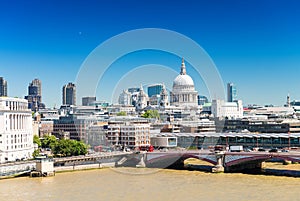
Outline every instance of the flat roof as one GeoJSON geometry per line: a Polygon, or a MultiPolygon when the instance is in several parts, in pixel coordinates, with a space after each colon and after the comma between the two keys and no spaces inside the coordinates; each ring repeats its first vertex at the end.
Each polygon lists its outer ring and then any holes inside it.
{"type": "Polygon", "coordinates": [[[256,137],[261,138],[259,137],[268,138],[272,138],[270,137],[277,138],[300,138],[300,133],[289,133],[291,134],[285,133],[242,133],[156,133],[151,135],[156,136],[162,136],[169,137],[173,136],[180,137],[242,137],[240,138],[245,137],[249,138],[256,137]]]}

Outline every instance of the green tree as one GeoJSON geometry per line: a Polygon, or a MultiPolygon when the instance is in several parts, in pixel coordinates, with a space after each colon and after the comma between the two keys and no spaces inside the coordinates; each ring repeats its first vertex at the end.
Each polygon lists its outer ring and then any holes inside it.
{"type": "Polygon", "coordinates": [[[52,150],[55,155],[62,154],[60,155],[67,156],[73,156],[84,155],[86,154],[88,149],[86,144],[80,141],[72,140],[66,139],[68,140],[63,139],[61,140],[59,140],[54,146],[52,150]]]}
{"type": "Polygon", "coordinates": [[[127,113],[125,111],[121,111],[117,113],[117,116],[127,116],[127,113]]]}
{"type": "Polygon", "coordinates": [[[52,136],[46,135],[42,141],[42,147],[45,148],[50,148],[52,149],[55,144],[57,144],[58,141],[55,136],[51,135],[52,136]]]}
{"type": "Polygon", "coordinates": [[[39,149],[35,150],[34,151],[32,155],[34,159],[36,157],[39,156],[40,152],[39,149]]]}
{"type": "Polygon", "coordinates": [[[146,118],[153,118],[160,119],[160,116],[157,110],[147,110],[143,115],[142,113],[141,117],[146,118]]]}
{"type": "Polygon", "coordinates": [[[34,135],[33,138],[33,143],[37,144],[39,148],[40,147],[42,146],[42,144],[40,138],[36,135],[34,135]]]}

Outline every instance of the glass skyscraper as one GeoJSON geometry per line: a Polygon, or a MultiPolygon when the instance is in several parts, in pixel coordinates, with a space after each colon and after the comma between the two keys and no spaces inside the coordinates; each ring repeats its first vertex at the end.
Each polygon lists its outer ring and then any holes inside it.
{"type": "Polygon", "coordinates": [[[152,97],[154,95],[159,95],[161,93],[163,86],[162,84],[156,84],[148,86],[148,97],[152,97]]]}
{"type": "Polygon", "coordinates": [[[0,97],[3,96],[7,96],[7,81],[3,79],[5,78],[1,77],[0,78],[0,97]]]}
{"type": "Polygon", "coordinates": [[[227,98],[228,100],[226,101],[231,102],[237,101],[237,91],[236,86],[232,83],[228,83],[227,86],[227,98]]]}
{"type": "Polygon", "coordinates": [[[76,88],[75,84],[71,83],[67,83],[69,84],[63,86],[62,95],[63,95],[63,99],[62,104],[65,105],[76,105],[76,88]]]}

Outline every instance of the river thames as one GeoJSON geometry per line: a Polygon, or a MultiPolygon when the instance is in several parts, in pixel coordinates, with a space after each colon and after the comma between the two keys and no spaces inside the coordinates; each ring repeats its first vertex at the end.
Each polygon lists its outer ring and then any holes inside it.
{"type": "Polygon", "coordinates": [[[120,200],[124,201],[141,200],[161,201],[172,200],[229,200],[233,201],[250,200],[299,200],[300,194],[300,178],[261,175],[233,174],[217,174],[195,171],[181,170],[124,168],[110,169],[109,168],[84,171],[57,173],[55,177],[37,178],[22,177],[18,178],[0,180],[0,190],[1,188],[0,200],[10,201],[37,200],[41,201],[52,200],[58,201],[109,200],[120,200]]]}

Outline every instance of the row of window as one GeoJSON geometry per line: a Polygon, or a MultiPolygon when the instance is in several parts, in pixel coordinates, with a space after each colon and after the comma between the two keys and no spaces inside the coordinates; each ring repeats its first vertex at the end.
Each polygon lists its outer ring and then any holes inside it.
{"type": "Polygon", "coordinates": [[[6,101],[6,107],[9,107],[9,110],[24,110],[28,109],[28,104],[26,102],[10,101],[6,101]]]}
{"type": "Polygon", "coordinates": [[[113,128],[108,128],[108,130],[117,131],[122,130],[126,130],[124,131],[129,130],[150,130],[150,128],[148,127],[138,127],[130,128],[126,128],[112,127],[113,128]]]}
{"type": "MultiPolygon", "coordinates": [[[[28,148],[30,146],[27,144],[23,144],[25,145],[22,144],[20,145],[10,145],[12,146],[10,148],[13,149],[28,148]]],[[[9,147],[8,145],[6,148],[6,150],[9,150],[9,147]]]]}
{"type": "Polygon", "coordinates": [[[10,116],[6,115],[6,130],[12,130],[27,129],[29,124],[28,119],[29,118],[28,115],[11,114],[9,115],[10,116]],[[8,121],[7,121],[9,118],[9,124],[8,126],[8,121]]]}

